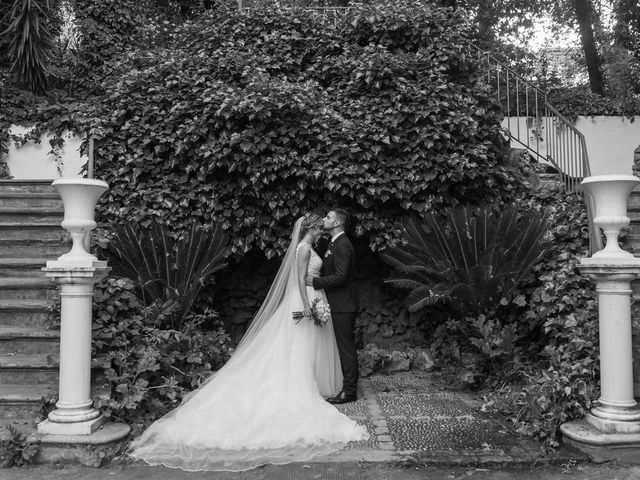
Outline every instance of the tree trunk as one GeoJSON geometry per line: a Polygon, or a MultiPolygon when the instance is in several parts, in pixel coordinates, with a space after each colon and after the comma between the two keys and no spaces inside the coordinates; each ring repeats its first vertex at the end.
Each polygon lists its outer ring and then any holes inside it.
{"type": "Polygon", "coordinates": [[[573,0],[576,17],[579,27],[582,46],[587,66],[591,90],[595,93],[604,94],[604,79],[602,74],[600,62],[595,41],[592,20],[592,10],[590,0],[573,0]]]}

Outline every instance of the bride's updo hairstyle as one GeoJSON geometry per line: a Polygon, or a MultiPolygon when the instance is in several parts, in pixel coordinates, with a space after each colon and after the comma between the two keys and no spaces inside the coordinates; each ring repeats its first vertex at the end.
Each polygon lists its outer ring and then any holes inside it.
{"type": "Polygon", "coordinates": [[[300,239],[304,238],[308,231],[320,226],[322,226],[322,219],[319,215],[312,212],[308,212],[310,213],[305,214],[301,226],[299,238],[300,239]]]}

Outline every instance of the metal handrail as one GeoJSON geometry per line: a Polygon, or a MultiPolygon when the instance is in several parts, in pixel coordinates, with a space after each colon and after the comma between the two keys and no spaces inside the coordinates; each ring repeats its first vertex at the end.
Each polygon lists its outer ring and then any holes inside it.
{"type": "MultiPolygon", "coordinates": [[[[581,182],[584,178],[591,175],[588,153],[584,135],[548,101],[548,94],[525,79],[509,67],[469,42],[470,46],[487,60],[487,83],[494,87],[498,102],[502,104],[507,124],[505,130],[510,139],[523,146],[531,153],[554,167],[568,192],[582,193],[581,182]],[[533,128],[529,127],[528,121],[523,129],[520,120],[522,111],[527,119],[533,116],[535,124],[533,128]],[[515,87],[515,110],[516,116],[512,115],[512,96],[515,87]],[[521,89],[524,89],[524,109],[521,108],[521,89]],[[501,72],[504,78],[504,89],[501,90],[501,72]],[[503,99],[502,94],[506,89],[506,95],[503,99]],[[515,127],[512,120],[515,116],[515,127]],[[540,125],[544,131],[540,132],[540,125]],[[491,77],[494,70],[495,76],[491,77]]],[[[599,230],[593,223],[594,207],[587,198],[584,198],[587,210],[591,254],[603,248],[603,240],[599,230]]]]}
{"type": "Polygon", "coordinates": [[[487,83],[494,88],[498,102],[502,104],[506,120],[506,132],[511,139],[524,147],[538,158],[555,166],[568,191],[580,191],[579,182],[590,173],[588,154],[584,135],[571,124],[548,100],[548,93],[535,86],[502,62],[469,42],[469,46],[481,57],[485,58],[487,65],[487,83]],[[520,118],[534,118],[535,123],[532,129],[528,123],[523,127],[520,118]],[[515,106],[515,115],[512,113],[515,106]]]}

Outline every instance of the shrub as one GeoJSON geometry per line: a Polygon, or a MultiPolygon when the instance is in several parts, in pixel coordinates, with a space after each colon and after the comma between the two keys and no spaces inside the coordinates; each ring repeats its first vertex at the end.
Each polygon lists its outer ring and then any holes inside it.
{"type": "Polygon", "coordinates": [[[10,424],[6,424],[6,428],[11,437],[0,440],[0,468],[7,468],[15,466],[22,466],[31,463],[38,451],[38,444],[30,441],[27,437],[27,435],[22,433],[10,424]]]}
{"type": "Polygon", "coordinates": [[[195,388],[214,371],[221,367],[230,355],[230,340],[224,331],[216,313],[211,310],[189,314],[177,329],[165,329],[155,326],[155,304],[145,307],[135,295],[136,287],[130,280],[109,278],[96,286],[94,308],[94,355],[106,355],[111,362],[105,373],[111,387],[111,397],[99,399],[97,407],[102,407],[106,414],[113,416],[133,425],[135,434],[143,426],[153,421],[178,405],[184,395],[195,388]]]}
{"type": "Polygon", "coordinates": [[[541,440],[545,449],[558,447],[558,427],[564,422],[584,415],[598,394],[599,365],[598,356],[598,323],[594,284],[578,271],[579,258],[588,256],[589,240],[586,209],[581,196],[566,194],[559,185],[550,185],[524,199],[519,206],[523,211],[544,211],[548,215],[550,228],[547,233],[549,252],[533,269],[533,275],[524,281],[512,302],[502,301],[495,311],[485,316],[471,319],[453,332],[459,345],[459,351],[471,352],[471,361],[467,362],[467,373],[472,383],[484,382],[497,388],[487,398],[487,408],[508,415],[519,431],[541,440]]]}
{"type": "Polygon", "coordinates": [[[583,416],[599,393],[599,353],[597,304],[594,283],[578,270],[579,259],[588,256],[589,241],[587,216],[584,201],[580,196],[564,194],[560,188],[550,188],[533,197],[524,208],[536,202],[548,212],[553,222],[549,235],[552,247],[551,252],[535,269],[539,281],[529,292],[524,319],[533,333],[528,337],[532,340],[526,368],[528,373],[526,382],[520,386],[515,386],[502,404],[507,411],[511,411],[513,420],[520,430],[543,441],[545,447],[556,447],[558,443],[558,428],[561,423],[583,416]]]}
{"type": "Polygon", "coordinates": [[[492,212],[488,209],[472,209],[468,207],[456,209],[443,220],[434,214],[426,215],[422,221],[417,218],[405,220],[406,241],[404,245],[387,249],[381,256],[393,269],[392,276],[384,281],[396,287],[410,290],[407,300],[408,309],[414,312],[442,301],[462,314],[484,312],[503,298],[510,300],[512,292],[545,253],[543,238],[546,228],[545,219],[538,213],[526,213],[519,216],[514,208],[508,208],[499,213],[492,212]]]}
{"type": "Polygon", "coordinates": [[[571,119],[575,119],[579,116],[626,116],[630,117],[640,114],[640,99],[632,97],[621,99],[611,97],[597,94],[590,91],[588,87],[565,87],[553,89],[549,93],[549,102],[565,116],[571,119]]]}
{"type": "Polygon", "coordinates": [[[112,254],[114,275],[126,277],[136,282],[142,300],[146,306],[155,306],[147,312],[157,310],[157,318],[154,322],[155,326],[174,328],[182,324],[185,318],[189,315],[200,290],[215,272],[225,267],[224,260],[228,252],[229,238],[218,225],[205,228],[192,224],[190,231],[175,239],[164,225],[153,224],[151,228],[146,229],[124,222],[113,226],[113,236],[109,244],[109,248],[112,254]]]}
{"type": "Polygon", "coordinates": [[[293,221],[303,211],[340,204],[354,211],[359,235],[367,235],[374,250],[399,235],[398,217],[450,208],[460,203],[509,202],[523,178],[518,168],[507,164],[499,109],[487,90],[477,58],[463,38],[464,20],[457,14],[424,1],[415,4],[398,1],[388,5],[357,6],[335,24],[324,17],[305,11],[264,8],[242,13],[222,8],[174,28],[161,43],[146,42],[118,54],[119,66],[114,63],[91,100],[13,109],[25,122],[43,117],[48,128],[92,132],[96,139],[97,174],[112,186],[102,203],[101,218],[117,222],[124,217],[147,227],[155,219],[181,232],[192,222],[206,224],[215,221],[231,232],[236,255],[257,247],[270,258],[284,252],[293,221]],[[51,108],[57,109],[56,119],[49,117],[51,108]]]}

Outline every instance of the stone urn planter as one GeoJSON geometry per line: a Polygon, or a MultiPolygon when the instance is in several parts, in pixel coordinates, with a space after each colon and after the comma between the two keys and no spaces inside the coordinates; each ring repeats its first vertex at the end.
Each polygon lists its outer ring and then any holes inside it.
{"type": "Polygon", "coordinates": [[[61,196],[64,206],[64,219],[61,226],[70,233],[73,243],[71,250],[58,258],[59,262],[74,264],[90,265],[98,259],[85,249],[85,239],[88,233],[96,227],[94,217],[95,207],[100,196],[109,188],[107,183],[101,180],[81,178],[63,178],[55,180],[52,184],[61,196]]]}
{"type": "Polygon", "coordinates": [[[585,194],[592,199],[594,207],[594,224],[604,231],[606,238],[605,248],[591,255],[593,259],[626,259],[633,258],[632,253],[622,250],[619,245],[618,239],[621,229],[629,224],[630,220],[627,214],[627,204],[630,193],[640,183],[640,179],[632,175],[598,175],[585,178],[582,183],[585,194]]]}

